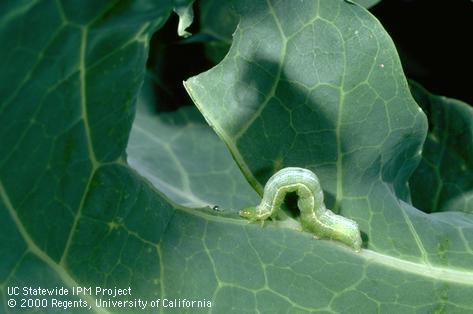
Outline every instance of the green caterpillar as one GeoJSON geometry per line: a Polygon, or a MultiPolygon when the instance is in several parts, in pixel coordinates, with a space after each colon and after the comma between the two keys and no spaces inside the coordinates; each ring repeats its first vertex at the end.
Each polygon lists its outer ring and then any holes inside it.
{"type": "Polygon", "coordinates": [[[302,229],[312,233],[318,238],[333,239],[342,242],[353,248],[357,252],[361,250],[362,241],[358,225],[355,221],[333,213],[333,212],[325,207],[323,193],[317,176],[311,171],[303,168],[293,167],[288,167],[279,171],[270,178],[264,187],[263,198],[260,204],[255,207],[251,207],[244,209],[239,212],[240,216],[253,221],[263,221],[270,217],[274,217],[284,200],[287,193],[292,192],[296,192],[298,196],[298,207],[300,211],[300,218],[302,229]]]}

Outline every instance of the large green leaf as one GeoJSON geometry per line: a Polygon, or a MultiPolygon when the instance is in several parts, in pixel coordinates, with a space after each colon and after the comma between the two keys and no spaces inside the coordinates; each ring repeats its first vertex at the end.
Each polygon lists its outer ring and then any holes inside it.
{"type": "MultiPolygon", "coordinates": [[[[142,82],[150,34],[165,22],[172,9],[170,1],[15,1],[2,1],[0,13],[0,59],[4,62],[0,76],[1,87],[0,122],[0,270],[1,312],[20,311],[18,298],[17,308],[7,308],[7,287],[16,286],[46,287],[105,286],[133,286],[137,295],[154,297],[162,284],[157,251],[150,241],[158,243],[174,208],[129,169],[123,158],[134,113],[134,104],[137,92],[142,82]]],[[[60,312],[64,310],[49,307],[37,309],[41,312],[60,312]]],[[[95,297],[85,295],[84,300],[92,302],[95,297]]],[[[63,299],[78,299],[70,294],[63,299]]]]}
{"type": "Polygon", "coordinates": [[[421,163],[414,173],[410,181],[413,203],[419,208],[427,212],[448,211],[461,211],[473,213],[473,110],[469,105],[457,100],[431,94],[417,84],[412,82],[411,87],[415,99],[426,113],[429,120],[429,132],[424,146],[421,163]]]}
{"type": "MultiPolygon", "coordinates": [[[[334,241],[314,240],[311,235],[286,227],[282,221],[262,226],[250,224],[233,214],[223,216],[207,208],[189,209],[175,205],[126,164],[124,155],[134,114],[134,103],[143,79],[149,35],[163,23],[173,8],[171,1],[12,1],[1,2],[0,19],[0,41],[5,49],[0,49],[0,60],[6,60],[0,76],[0,221],[0,309],[4,312],[20,312],[20,308],[9,308],[7,300],[22,298],[7,295],[8,287],[18,286],[47,287],[102,286],[132,289],[132,295],[116,299],[141,299],[149,302],[158,298],[206,299],[212,301],[212,308],[177,308],[175,312],[307,312],[317,310],[324,312],[456,312],[472,310],[471,295],[473,276],[471,270],[471,250],[468,246],[472,230],[469,215],[460,213],[423,214],[397,197],[408,198],[402,185],[417,162],[410,160],[422,143],[424,120],[409,95],[389,39],[371,17],[354,6],[332,0],[320,3],[322,9],[333,9],[339,18],[359,17],[380,44],[378,60],[390,74],[379,77],[388,83],[385,89],[372,89],[382,97],[391,94],[392,82],[398,83],[392,106],[385,106],[395,128],[384,146],[371,148],[379,153],[379,167],[369,168],[360,179],[360,190],[365,190],[364,182],[372,182],[369,195],[362,197],[347,195],[360,191],[348,189],[351,177],[338,198],[342,213],[357,219],[365,213],[366,219],[359,222],[367,235],[367,248],[358,254],[334,241]],[[400,144],[398,138],[407,135],[410,149],[400,144]],[[383,182],[374,175],[381,165],[383,182]],[[383,234],[378,224],[386,227],[383,234]],[[399,219],[401,209],[405,219],[399,219]]],[[[253,21],[254,41],[265,54],[279,47],[263,40],[272,30],[265,24],[273,18],[265,1],[241,3],[248,6],[241,26],[253,21]]],[[[145,312],[135,308],[94,308],[94,312],[156,313],[159,309],[146,307],[145,312]]],[[[285,136],[278,136],[267,149],[267,158],[286,145],[285,136]]],[[[329,165],[323,177],[331,191],[337,191],[328,175],[332,170],[329,165]]],[[[139,119],[167,121],[178,118],[163,119],[142,112],[139,119]]],[[[62,308],[36,308],[44,313],[65,312],[62,308]]],[[[371,156],[365,152],[357,161],[362,168],[371,156]]],[[[347,67],[345,84],[357,82],[347,67]]],[[[308,150],[297,154],[301,160],[319,151],[308,150]]],[[[92,303],[101,298],[94,294],[80,297],[92,303]]],[[[270,170],[253,175],[262,183],[270,170]]],[[[151,127],[164,133],[171,123],[151,127]]],[[[340,128],[340,140],[354,130],[340,128]]],[[[297,9],[309,15],[307,8],[292,6],[286,11],[297,9]]],[[[259,144],[261,133],[255,133],[253,148],[259,144]]],[[[249,160],[258,158],[258,152],[244,154],[249,160]]],[[[364,53],[371,45],[360,45],[360,59],[364,53]]],[[[342,165],[342,170],[351,165],[349,154],[342,165]]],[[[279,168],[288,161],[284,156],[276,161],[279,168]]],[[[354,58],[361,63],[354,70],[364,73],[362,60],[354,58]]],[[[287,26],[298,21],[288,14],[287,26]]],[[[66,312],[91,312],[80,307],[66,312]]],[[[275,128],[279,123],[273,118],[268,127],[275,128]]],[[[275,59],[276,70],[286,64],[275,59]]],[[[327,50],[326,58],[339,56],[327,50]]],[[[70,295],[59,300],[77,300],[70,295]]],[[[174,311],[160,306],[159,312],[174,311]]],[[[237,109],[230,117],[241,117],[237,109]]],[[[347,93],[344,104],[352,103],[347,93]]],[[[152,166],[151,175],[160,176],[152,166]]],[[[294,75],[302,69],[294,67],[294,75]]],[[[302,5],[318,2],[306,1],[302,5]]]]}
{"type": "MultiPolygon", "coordinates": [[[[374,254],[378,257],[412,262],[423,273],[430,273],[430,267],[445,267],[452,270],[463,269],[465,276],[470,276],[473,265],[472,253],[469,243],[473,238],[473,216],[457,213],[429,215],[411,206],[407,180],[417,166],[427,129],[426,118],[410,94],[394,45],[377,20],[360,7],[344,1],[328,1],[304,1],[296,6],[283,1],[239,1],[237,7],[242,17],[229,53],[221,63],[209,71],[188,80],[185,84],[195,102],[210,124],[225,142],[249,180],[259,192],[270,175],[285,166],[299,166],[311,169],[320,176],[330,208],[359,222],[364,238],[365,254],[374,254]]],[[[387,280],[387,285],[397,285],[387,280]]]]}

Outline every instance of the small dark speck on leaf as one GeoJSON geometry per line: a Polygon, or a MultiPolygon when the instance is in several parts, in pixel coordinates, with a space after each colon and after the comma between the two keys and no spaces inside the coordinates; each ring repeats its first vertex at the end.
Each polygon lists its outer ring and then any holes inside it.
{"type": "Polygon", "coordinates": [[[214,211],[219,211],[217,212],[223,211],[223,209],[219,209],[221,208],[217,205],[216,204],[213,208],[214,211]]]}

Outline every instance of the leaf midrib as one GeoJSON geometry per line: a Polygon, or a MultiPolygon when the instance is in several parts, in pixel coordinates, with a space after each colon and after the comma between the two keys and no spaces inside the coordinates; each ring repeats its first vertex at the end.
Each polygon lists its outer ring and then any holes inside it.
{"type": "MultiPolygon", "coordinates": [[[[364,259],[367,263],[371,262],[388,267],[397,271],[410,273],[424,277],[466,285],[473,286],[473,271],[466,271],[427,264],[418,263],[380,253],[369,249],[363,249],[358,253],[343,245],[331,240],[324,240],[329,241],[336,245],[336,249],[339,249],[364,259]]],[[[215,216],[193,209],[186,208],[181,206],[176,206],[177,209],[189,214],[211,221],[222,223],[227,223],[237,225],[249,225],[247,220],[215,216]]],[[[289,230],[296,232],[300,232],[291,227],[291,225],[285,226],[284,224],[278,223],[278,228],[289,230]]],[[[271,224],[275,223],[267,223],[271,224]]]]}

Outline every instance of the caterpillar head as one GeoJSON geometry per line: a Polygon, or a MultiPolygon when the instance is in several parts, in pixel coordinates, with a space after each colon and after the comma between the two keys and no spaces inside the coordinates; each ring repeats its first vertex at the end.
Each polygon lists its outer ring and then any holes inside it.
{"type": "Polygon", "coordinates": [[[247,219],[251,221],[255,221],[259,219],[257,209],[256,207],[247,207],[249,208],[245,208],[239,211],[239,215],[242,217],[247,219]]]}

